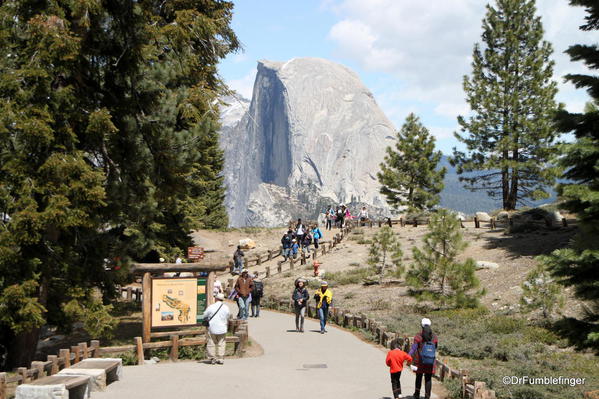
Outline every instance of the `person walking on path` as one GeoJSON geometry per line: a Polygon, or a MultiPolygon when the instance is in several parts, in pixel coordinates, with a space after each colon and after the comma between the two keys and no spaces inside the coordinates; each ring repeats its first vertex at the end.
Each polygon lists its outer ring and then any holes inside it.
{"type": "Polygon", "coordinates": [[[401,349],[399,340],[393,340],[391,344],[391,348],[386,357],[386,364],[390,369],[390,373],[392,389],[394,399],[402,398],[400,378],[403,367],[405,361],[409,365],[412,361],[412,357],[401,349]]]}
{"type": "Polygon", "coordinates": [[[334,211],[332,206],[329,206],[329,207],[325,214],[326,225],[325,226],[325,230],[331,230],[332,228],[332,224],[334,217],[335,211],[334,211]]]}
{"type": "Polygon", "coordinates": [[[234,287],[237,292],[237,301],[239,308],[239,313],[238,318],[240,319],[247,320],[248,316],[248,309],[250,300],[250,296],[253,290],[254,286],[253,279],[249,277],[247,269],[242,269],[241,276],[239,276],[234,287]]]}
{"type": "Polygon", "coordinates": [[[316,306],[320,321],[320,330],[321,334],[326,333],[326,324],[328,316],[328,312],[332,302],[332,291],[328,287],[328,283],[325,281],[323,281],[320,288],[316,292],[314,296],[315,301],[318,302],[316,306]]]}
{"type": "Polygon", "coordinates": [[[317,249],[319,248],[319,240],[323,238],[322,232],[321,231],[318,226],[319,225],[313,225],[311,231],[312,236],[314,245],[314,248],[317,249]]]}
{"type": "Polygon", "coordinates": [[[234,271],[233,269],[234,274],[239,274],[243,268],[243,265],[244,253],[242,250],[240,245],[238,245],[236,250],[233,256],[234,264],[234,271]]]}
{"type": "Polygon", "coordinates": [[[414,358],[416,378],[415,383],[415,388],[414,399],[419,399],[423,375],[425,380],[425,398],[428,399],[431,397],[432,382],[432,376],[435,372],[435,360],[438,343],[438,339],[431,329],[431,320],[427,318],[423,318],[421,322],[422,330],[414,337],[413,344],[408,354],[414,358]]]}
{"type": "Polygon", "coordinates": [[[304,235],[301,243],[302,245],[302,253],[305,253],[310,254],[310,246],[312,242],[312,237],[309,231],[307,231],[305,235],[304,235]]]}
{"type": "Polygon", "coordinates": [[[208,307],[203,314],[203,320],[209,320],[207,347],[208,357],[210,360],[211,364],[224,364],[224,360],[226,348],[226,337],[228,325],[228,320],[230,312],[228,307],[224,302],[225,297],[223,293],[220,293],[215,296],[216,302],[208,307]]]}
{"type": "Polygon", "coordinates": [[[305,280],[299,279],[295,283],[295,288],[292,295],[292,300],[294,304],[295,318],[296,331],[303,333],[304,331],[304,327],[305,313],[307,305],[307,301],[309,300],[309,294],[304,281],[305,280]]]}
{"type": "Polygon", "coordinates": [[[293,232],[290,228],[285,235],[284,234],[281,240],[284,262],[289,258],[291,254],[291,250],[293,242],[292,242],[294,237],[293,232]]]}
{"type": "Polygon", "coordinates": [[[366,220],[368,220],[368,212],[366,207],[365,206],[360,210],[359,214],[359,218],[361,223],[361,226],[365,226],[366,220]]]}
{"type": "Polygon", "coordinates": [[[303,239],[303,238],[306,232],[306,228],[302,222],[301,217],[300,220],[299,218],[295,227],[295,234],[298,244],[302,245],[303,239]]]}
{"type": "Polygon", "coordinates": [[[345,205],[341,205],[341,207],[337,209],[336,218],[337,216],[338,226],[339,228],[343,228],[345,215],[346,209],[345,205]]]}
{"type": "Polygon", "coordinates": [[[253,278],[253,288],[251,296],[252,297],[251,306],[251,317],[259,317],[260,311],[260,305],[261,299],[264,295],[263,288],[263,283],[258,277],[258,272],[255,272],[253,278]]]}
{"type": "Polygon", "coordinates": [[[299,249],[299,244],[297,241],[297,239],[293,239],[292,241],[292,245],[290,251],[290,256],[291,256],[295,259],[297,256],[299,249]]]}

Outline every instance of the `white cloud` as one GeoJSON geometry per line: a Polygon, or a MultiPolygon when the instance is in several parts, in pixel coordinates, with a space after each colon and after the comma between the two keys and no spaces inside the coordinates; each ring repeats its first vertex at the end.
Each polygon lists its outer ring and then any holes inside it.
{"type": "Polygon", "coordinates": [[[247,99],[251,99],[253,90],[254,83],[257,71],[255,67],[247,73],[247,74],[240,78],[227,81],[226,83],[230,89],[234,90],[245,98],[247,99]]]}
{"type": "MultiPolygon", "coordinates": [[[[335,45],[335,55],[341,59],[351,61],[367,71],[388,73],[406,84],[397,96],[397,100],[409,100],[430,103],[437,116],[454,118],[468,110],[461,85],[463,76],[471,72],[471,56],[474,43],[481,41],[481,22],[484,16],[486,0],[431,0],[424,2],[409,0],[325,0],[322,5],[335,13],[340,20],[329,30],[329,38],[335,45]]],[[[562,52],[573,43],[590,42],[590,34],[578,30],[578,25],[583,23],[584,11],[581,7],[570,7],[566,1],[538,0],[537,5],[546,33],[544,38],[554,44],[555,78],[559,83],[560,93],[557,100],[578,108],[585,95],[571,85],[563,83],[562,76],[567,73],[585,71],[582,66],[570,62],[569,57],[562,52]]],[[[378,92],[379,98],[385,95],[378,92]]]]}

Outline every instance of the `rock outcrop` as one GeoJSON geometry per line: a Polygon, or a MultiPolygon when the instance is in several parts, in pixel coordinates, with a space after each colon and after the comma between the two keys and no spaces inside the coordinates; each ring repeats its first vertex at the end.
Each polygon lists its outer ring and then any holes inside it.
{"type": "Polygon", "coordinates": [[[343,66],[323,59],[309,58],[298,58],[285,62],[259,61],[251,103],[243,99],[224,99],[230,105],[221,110],[221,144],[225,151],[225,181],[227,188],[226,204],[232,226],[274,226],[286,224],[289,219],[299,217],[314,219],[328,206],[346,202],[355,211],[363,204],[368,206],[371,215],[389,213],[384,197],[379,192],[379,185],[376,176],[387,146],[394,144],[394,127],[379,108],[371,93],[361,82],[355,73],[343,66]]]}

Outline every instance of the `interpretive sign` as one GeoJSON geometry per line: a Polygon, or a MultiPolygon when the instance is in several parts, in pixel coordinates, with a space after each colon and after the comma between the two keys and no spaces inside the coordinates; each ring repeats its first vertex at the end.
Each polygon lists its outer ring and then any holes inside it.
{"type": "Polygon", "coordinates": [[[193,247],[188,247],[188,259],[192,261],[197,261],[203,259],[204,259],[204,248],[195,246],[193,247]]]}

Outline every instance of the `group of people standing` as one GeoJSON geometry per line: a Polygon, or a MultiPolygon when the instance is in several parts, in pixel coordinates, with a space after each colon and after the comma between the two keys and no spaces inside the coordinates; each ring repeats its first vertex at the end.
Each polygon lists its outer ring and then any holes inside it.
{"type": "MultiPolygon", "coordinates": [[[[326,223],[325,228],[327,230],[332,230],[333,225],[337,228],[343,228],[346,221],[354,219],[354,217],[351,213],[349,207],[343,204],[342,204],[333,209],[333,206],[331,206],[326,210],[324,214],[326,223]]],[[[362,207],[358,215],[359,220],[363,223],[369,218],[367,209],[366,207],[362,207]]]]}
{"type": "Polygon", "coordinates": [[[302,221],[302,219],[298,219],[295,226],[291,226],[281,239],[282,251],[282,255],[285,262],[291,257],[296,258],[300,250],[309,255],[313,244],[315,249],[319,249],[319,242],[323,237],[322,231],[320,229],[317,224],[314,224],[306,226],[302,221]]]}
{"type": "MultiPolygon", "coordinates": [[[[304,279],[297,279],[295,282],[295,287],[292,295],[292,299],[294,306],[296,331],[302,333],[304,332],[304,324],[306,309],[310,296],[304,279]]],[[[320,322],[320,333],[323,334],[327,332],[326,327],[329,309],[332,304],[332,291],[330,290],[326,281],[322,281],[319,289],[315,293],[313,297],[316,302],[316,310],[317,310],[320,322]]]]}

